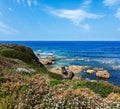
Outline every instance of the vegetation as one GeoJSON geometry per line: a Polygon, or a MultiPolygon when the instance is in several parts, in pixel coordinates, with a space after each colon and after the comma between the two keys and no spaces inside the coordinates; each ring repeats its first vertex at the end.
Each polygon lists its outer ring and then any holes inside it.
{"type": "Polygon", "coordinates": [[[84,80],[62,80],[61,75],[55,74],[51,72],[48,72],[42,64],[38,62],[38,60],[31,49],[27,47],[16,45],[0,45],[0,109],[76,109],[97,109],[95,108],[104,109],[119,109],[120,107],[120,88],[111,84],[102,82],[92,82],[84,80]],[[30,71],[29,73],[27,72],[18,73],[16,68],[23,68],[30,71]]]}

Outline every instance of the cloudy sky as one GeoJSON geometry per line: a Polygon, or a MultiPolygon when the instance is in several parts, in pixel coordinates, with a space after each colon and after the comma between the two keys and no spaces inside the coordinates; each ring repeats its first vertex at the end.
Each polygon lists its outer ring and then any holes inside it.
{"type": "Polygon", "coordinates": [[[120,40],[120,0],[0,0],[0,40],[53,40],[84,40],[111,40],[120,40]]]}

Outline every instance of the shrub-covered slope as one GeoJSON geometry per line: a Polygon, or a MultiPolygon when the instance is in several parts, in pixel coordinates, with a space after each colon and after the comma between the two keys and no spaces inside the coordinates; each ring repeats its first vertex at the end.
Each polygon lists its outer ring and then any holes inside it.
{"type": "Polygon", "coordinates": [[[92,82],[80,79],[72,80],[62,80],[60,75],[52,73],[53,72],[48,72],[46,68],[40,63],[38,59],[30,48],[24,46],[7,44],[8,45],[0,45],[0,109],[99,109],[120,109],[120,88],[111,84],[107,83],[99,82],[92,82]],[[23,70],[22,74],[17,70],[18,68],[23,70]]]}

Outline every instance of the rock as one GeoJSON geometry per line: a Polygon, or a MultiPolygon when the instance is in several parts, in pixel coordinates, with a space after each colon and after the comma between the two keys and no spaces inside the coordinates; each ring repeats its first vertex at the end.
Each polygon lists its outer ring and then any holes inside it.
{"type": "MultiPolygon", "coordinates": [[[[74,74],[77,73],[81,72],[85,67],[86,66],[74,66],[76,65],[72,66],[66,67],[67,71],[69,71],[70,73],[70,71],[74,73],[74,74]]],[[[61,74],[62,74],[62,68],[60,67],[53,67],[55,68],[47,69],[50,71],[54,73],[61,74]]]]}
{"type": "Polygon", "coordinates": [[[39,60],[42,64],[47,65],[54,64],[56,62],[54,60],[45,58],[46,59],[39,59],[39,60]]]}
{"type": "Polygon", "coordinates": [[[36,70],[32,69],[21,68],[17,68],[16,72],[19,73],[36,73],[36,70]]]}
{"type": "Polygon", "coordinates": [[[97,80],[90,80],[90,82],[97,82],[97,80]]]}
{"type": "Polygon", "coordinates": [[[62,68],[60,67],[55,67],[47,70],[50,70],[48,71],[58,74],[62,74],[62,68]]]}
{"type": "Polygon", "coordinates": [[[40,56],[40,53],[37,53],[35,54],[37,58],[38,57],[40,56]]]}
{"type": "Polygon", "coordinates": [[[94,68],[92,69],[96,72],[99,71],[103,71],[105,69],[101,68],[94,68]]]}
{"type": "Polygon", "coordinates": [[[52,55],[49,55],[47,58],[52,60],[55,61],[56,56],[52,55]]]}
{"type": "Polygon", "coordinates": [[[62,77],[65,79],[72,79],[74,77],[74,73],[71,71],[66,70],[65,67],[60,68],[62,69],[62,77]]]}
{"type": "Polygon", "coordinates": [[[96,71],[92,70],[87,70],[86,73],[91,74],[92,74],[96,71]]]}
{"type": "Polygon", "coordinates": [[[76,73],[80,73],[85,67],[86,66],[82,66],[72,65],[74,66],[69,66],[67,69],[70,71],[74,72],[76,75],[76,73]]]}
{"type": "Polygon", "coordinates": [[[110,75],[107,70],[102,70],[104,71],[97,71],[96,74],[97,77],[102,78],[109,79],[110,77],[110,75]]]}
{"type": "Polygon", "coordinates": [[[74,80],[82,80],[82,77],[80,76],[75,76],[71,79],[74,80]]]}

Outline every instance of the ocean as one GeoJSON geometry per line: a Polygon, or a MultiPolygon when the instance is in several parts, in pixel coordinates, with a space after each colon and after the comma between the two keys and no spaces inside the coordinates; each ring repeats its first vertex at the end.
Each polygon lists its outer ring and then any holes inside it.
{"type": "MultiPolygon", "coordinates": [[[[42,58],[44,58],[50,55],[54,55],[58,58],[56,58],[56,63],[50,67],[58,66],[62,66],[77,65],[87,66],[89,69],[96,68],[103,68],[109,72],[111,76],[111,77],[108,81],[113,84],[120,86],[120,42],[118,41],[0,41],[0,44],[3,43],[17,44],[21,44],[32,48],[35,53],[40,53],[42,58]]],[[[85,79],[98,80],[98,78],[94,75],[96,74],[90,75],[84,72],[80,73],[79,76],[81,76],[85,79]]]]}

